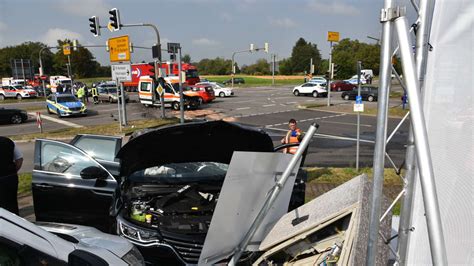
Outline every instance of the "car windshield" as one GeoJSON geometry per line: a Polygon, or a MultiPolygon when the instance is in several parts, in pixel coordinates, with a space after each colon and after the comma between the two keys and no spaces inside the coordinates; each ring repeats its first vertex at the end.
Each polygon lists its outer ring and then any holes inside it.
{"type": "Polygon", "coordinates": [[[193,182],[214,181],[222,181],[225,177],[228,168],[227,164],[212,162],[192,162],[190,163],[173,163],[156,166],[137,171],[130,175],[129,179],[134,182],[171,183],[193,182]]]}
{"type": "Polygon", "coordinates": [[[71,102],[75,102],[78,100],[73,96],[60,96],[62,97],[57,97],[57,102],[60,103],[71,102]]]}
{"type": "Polygon", "coordinates": [[[221,83],[216,83],[217,86],[223,88],[225,87],[225,85],[221,83]]]}
{"type": "Polygon", "coordinates": [[[199,76],[198,71],[194,69],[189,69],[191,70],[187,70],[186,73],[186,78],[199,78],[199,76]]]}
{"type": "Polygon", "coordinates": [[[117,93],[117,88],[109,88],[108,91],[109,93],[113,93],[113,94],[117,93]]]}
{"type": "Polygon", "coordinates": [[[22,87],[23,86],[17,85],[13,87],[18,90],[22,90],[24,88],[22,87]]]}

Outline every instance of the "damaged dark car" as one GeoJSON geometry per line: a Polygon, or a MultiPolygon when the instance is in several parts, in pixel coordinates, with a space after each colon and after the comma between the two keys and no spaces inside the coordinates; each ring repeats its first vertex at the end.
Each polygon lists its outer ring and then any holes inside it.
{"type": "MultiPolygon", "coordinates": [[[[128,143],[121,148],[117,138],[111,140],[103,136],[81,136],[70,144],[46,140],[37,140],[35,154],[35,169],[33,175],[33,197],[38,220],[70,222],[95,226],[100,229],[112,231],[129,240],[137,246],[149,264],[197,264],[230,162],[235,151],[273,152],[277,150],[268,134],[261,130],[221,121],[196,122],[159,128],[134,135],[128,143]],[[46,204],[67,205],[63,200],[81,201],[83,197],[88,204],[71,203],[67,206],[56,207],[46,204]],[[62,146],[51,150],[47,145],[62,146]],[[94,178],[89,174],[95,172],[98,177],[94,178]],[[106,155],[104,149],[112,153],[106,155]],[[49,190],[47,197],[44,190],[49,190]],[[105,211],[107,205],[112,207],[105,211]]],[[[304,203],[305,175],[304,171],[299,171],[290,202],[289,210],[296,208],[304,203]]]]}

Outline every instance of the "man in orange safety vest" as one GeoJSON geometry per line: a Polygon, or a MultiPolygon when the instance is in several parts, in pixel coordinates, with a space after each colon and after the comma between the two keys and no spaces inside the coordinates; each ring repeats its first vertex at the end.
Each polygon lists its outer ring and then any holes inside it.
{"type": "MultiPolygon", "coordinates": [[[[290,119],[289,122],[289,130],[285,136],[281,141],[282,144],[295,143],[300,143],[301,141],[302,135],[301,130],[297,127],[297,123],[295,119],[290,119]]],[[[284,149],[283,152],[286,153],[295,154],[298,148],[298,146],[295,146],[284,149]]]]}

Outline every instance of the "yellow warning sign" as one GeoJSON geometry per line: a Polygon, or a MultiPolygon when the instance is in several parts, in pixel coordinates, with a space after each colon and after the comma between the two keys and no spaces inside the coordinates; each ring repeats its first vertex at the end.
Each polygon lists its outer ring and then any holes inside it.
{"type": "Polygon", "coordinates": [[[339,42],[339,32],[334,32],[328,31],[328,41],[333,42],[339,42]]]}
{"type": "Polygon", "coordinates": [[[63,54],[66,55],[70,55],[71,53],[70,44],[64,44],[63,47],[63,54]]]}
{"type": "Polygon", "coordinates": [[[119,62],[130,61],[130,56],[129,37],[130,36],[126,35],[125,36],[115,37],[108,40],[110,59],[111,62],[119,62]]]}
{"type": "Polygon", "coordinates": [[[163,86],[162,88],[161,83],[158,83],[158,85],[156,89],[157,93],[161,96],[163,95],[164,91],[163,86]]]}

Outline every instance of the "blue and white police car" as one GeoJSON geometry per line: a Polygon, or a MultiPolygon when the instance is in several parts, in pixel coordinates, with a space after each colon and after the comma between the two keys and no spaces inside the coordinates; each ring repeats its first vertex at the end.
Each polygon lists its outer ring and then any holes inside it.
{"type": "Polygon", "coordinates": [[[79,115],[83,116],[87,115],[87,107],[72,94],[52,94],[48,96],[46,101],[47,105],[46,107],[49,114],[54,113],[59,117],[70,116],[79,116],[79,115]]]}

